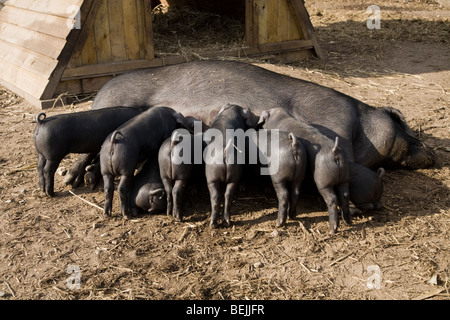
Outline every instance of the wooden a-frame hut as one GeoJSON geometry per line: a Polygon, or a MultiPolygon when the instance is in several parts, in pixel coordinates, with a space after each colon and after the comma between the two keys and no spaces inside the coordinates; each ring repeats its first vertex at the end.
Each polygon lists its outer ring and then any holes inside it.
{"type": "MultiPolygon", "coordinates": [[[[285,54],[298,59],[312,53],[322,58],[322,53],[315,37],[313,28],[302,0],[234,0],[229,3],[240,3],[245,11],[245,32],[246,46],[213,52],[203,52],[198,55],[183,55],[155,56],[154,49],[151,9],[152,0],[0,0],[0,84],[17,93],[33,104],[43,108],[54,106],[54,98],[62,93],[78,94],[91,92],[100,89],[105,82],[115,75],[136,69],[173,64],[195,59],[200,55],[205,58],[232,56],[246,57],[279,54],[285,54]]],[[[178,0],[161,0],[170,6],[178,0]]],[[[197,7],[201,7],[203,0],[196,0],[197,7]]]]}

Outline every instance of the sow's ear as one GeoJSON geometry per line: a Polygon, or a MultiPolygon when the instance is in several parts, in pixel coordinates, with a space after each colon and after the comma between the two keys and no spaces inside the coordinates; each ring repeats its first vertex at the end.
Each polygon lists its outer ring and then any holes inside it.
{"type": "Polygon", "coordinates": [[[266,121],[270,116],[270,115],[269,111],[266,110],[262,112],[257,123],[256,128],[257,129],[261,129],[263,125],[264,125],[266,121]]]}
{"type": "Polygon", "coordinates": [[[395,123],[399,125],[402,130],[408,135],[415,138],[415,135],[407,124],[404,116],[401,112],[401,111],[395,108],[391,107],[385,107],[383,108],[382,108],[390,117],[395,123]]]}

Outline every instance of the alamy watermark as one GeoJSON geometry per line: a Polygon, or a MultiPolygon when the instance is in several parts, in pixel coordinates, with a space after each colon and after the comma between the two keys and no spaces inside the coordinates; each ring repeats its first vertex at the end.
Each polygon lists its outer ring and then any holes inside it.
{"type": "Polygon", "coordinates": [[[81,270],[79,266],[77,265],[69,265],[67,268],[67,272],[70,276],[68,277],[66,281],[66,285],[69,290],[77,290],[81,289],[81,270]]]}
{"type": "Polygon", "coordinates": [[[367,8],[366,13],[371,14],[367,20],[366,24],[368,29],[372,30],[373,29],[381,29],[381,12],[380,7],[379,7],[375,5],[372,5],[367,8]]]}
{"type": "Polygon", "coordinates": [[[381,271],[379,266],[377,265],[369,265],[366,270],[369,275],[366,282],[366,286],[369,290],[376,289],[381,289],[381,271]]]}

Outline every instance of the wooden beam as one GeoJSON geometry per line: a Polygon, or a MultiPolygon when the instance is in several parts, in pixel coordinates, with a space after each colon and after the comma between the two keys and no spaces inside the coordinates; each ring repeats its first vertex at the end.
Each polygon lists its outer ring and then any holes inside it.
{"type": "Polygon", "coordinates": [[[307,34],[311,40],[313,44],[315,51],[316,55],[321,59],[326,59],[318,43],[317,39],[315,35],[314,27],[312,25],[310,21],[309,15],[304,5],[303,0],[289,0],[299,21],[305,27],[307,34]]]}
{"type": "Polygon", "coordinates": [[[313,44],[311,40],[294,40],[290,41],[276,43],[262,44],[257,48],[247,47],[243,47],[224,50],[207,52],[195,54],[182,55],[175,55],[157,58],[150,60],[138,60],[82,66],[69,69],[66,69],[62,81],[110,75],[114,75],[137,69],[174,64],[193,60],[197,60],[201,58],[209,59],[229,56],[230,57],[237,57],[256,56],[264,54],[273,54],[303,50],[308,49],[313,49],[313,44]]]}
{"type": "Polygon", "coordinates": [[[258,12],[258,8],[257,3],[253,0],[245,0],[245,18],[246,38],[246,42],[247,46],[252,47],[257,47],[259,42],[259,35],[258,12]]]}
{"type": "Polygon", "coordinates": [[[40,97],[41,100],[48,100],[52,98],[57,86],[74,51],[75,50],[82,47],[88,36],[90,28],[91,28],[95,19],[96,11],[103,0],[85,0],[81,9],[81,13],[82,25],[81,30],[75,29],[71,30],[66,40],[66,44],[58,57],[58,64],[50,77],[48,85],[40,97]],[[82,18],[86,16],[86,20],[82,18]]]}
{"type": "Polygon", "coordinates": [[[151,0],[143,0],[143,16],[145,21],[144,22],[146,34],[145,35],[145,57],[147,60],[154,59],[154,43],[153,26],[152,17],[150,13],[151,9],[151,0]]]}

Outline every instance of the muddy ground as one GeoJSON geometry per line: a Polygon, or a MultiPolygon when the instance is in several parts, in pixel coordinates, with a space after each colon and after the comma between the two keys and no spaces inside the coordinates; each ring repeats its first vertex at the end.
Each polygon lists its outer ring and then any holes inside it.
{"type": "MultiPolygon", "coordinates": [[[[381,30],[368,30],[365,22],[369,16],[366,10],[372,1],[306,1],[306,4],[328,61],[312,59],[291,65],[257,62],[259,66],[337,89],[376,107],[392,106],[401,110],[412,128],[439,156],[440,167],[415,171],[387,170],[382,209],[354,218],[353,226],[342,226],[336,236],[328,236],[328,216],[322,199],[303,193],[297,219],[288,221],[286,228],[275,228],[277,202],[275,196],[251,187],[235,196],[232,228],[210,231],[209,226],[209,203],[206,189],[195,195],[188,195],[185,204],[185,222],[178,223],[164,215],[143,215],[125,222],[119,214],[116,193],[113,218],[104,218],[101,211],[70,193],[61,176],[56,176],[56,197],[51,199],[40,193],[36,169],[37,158],[32,141],[33,117],[39,110],[0,87],[0,134],[2,142],[0,155],[0,299],[430,299],[449,299],[450,226],[450,141],[449,118],[450,68],[449,1],[376,1],[381,9],[381,30]],[[77,273],[67,273],[72,265],[80,271],[80,288],[73,287],[77,273]]],[[[82,188],[74,190],[75,195],[101,207],[104,200],[103,189],[92,191],[82,188]]],[[[48,115],[90,109],[90,102],[48,110],[48,115]]],[[[77,156],[71,154],[60,166],[68,168],[77,156]]]]}

